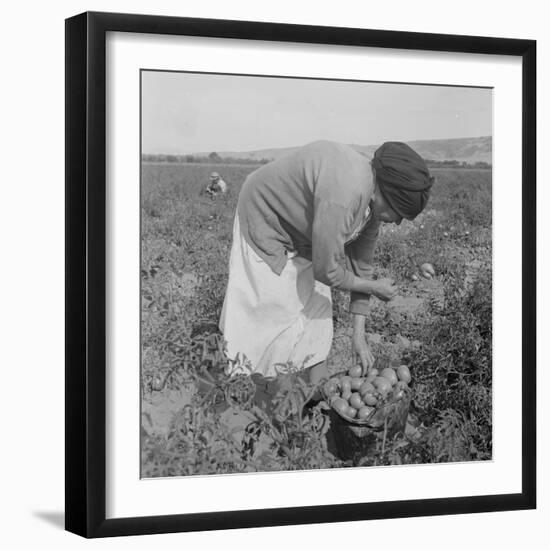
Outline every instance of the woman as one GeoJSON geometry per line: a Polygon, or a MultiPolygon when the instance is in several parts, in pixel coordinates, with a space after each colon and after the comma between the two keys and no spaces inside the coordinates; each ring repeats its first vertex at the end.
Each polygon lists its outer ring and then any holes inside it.
{"type": "Polygon", "coordinates": [[[400,223],[403,218],[414,219],[426,206],[433,181],[423,160],[406,143],[387,142],[376,151],[372,162],[349,146],[327,141],[319,141],[305,146],[285,157],[263,166],[248,176],[240,192],[234,225],[228,285],[220,321],[220,328],[227,343],[227,354],[232,359],[240,352],[249,359],[253,371],[268,377],[276,376],[276,364],[292,362],[295,367],[309,370],[309,381],[314,384],[327,375],[326,359],[333,337],[331,287],[350,291],[353,317],[353,348],[366,372],[372,365],[373,359],[365,338],[365,319],[371,294],[387,302],[398,293],[391,279],[372,280],[374,250],[381,223],[400,223]]]}

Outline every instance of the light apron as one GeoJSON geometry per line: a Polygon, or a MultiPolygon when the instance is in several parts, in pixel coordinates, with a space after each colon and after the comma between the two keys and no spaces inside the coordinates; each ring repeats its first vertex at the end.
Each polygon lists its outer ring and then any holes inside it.
{"type": "Polygon", "coordinates": [[[234,360],[239,352],[251,362],[252,371],[268,377],[277,375],[276,365],[291,362],[295,367],[303,369],[325,360],[331,347],[333,334],[331,287],[314,280],[312,262],[291,252],[281,275],[275,274],[246,241],[240,230],[239,219],[236,215],[233,230],[233,241],[230,258],[229,278],[219,325],[227,344],[227,356],[234,360]]]}

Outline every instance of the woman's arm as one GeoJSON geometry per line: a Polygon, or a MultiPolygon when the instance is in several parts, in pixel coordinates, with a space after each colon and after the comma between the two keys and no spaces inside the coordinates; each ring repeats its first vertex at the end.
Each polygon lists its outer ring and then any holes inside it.
{"type": "MultiPolygon", "coordinates": [[[[371,217],[366,226],[358,237],[358,238],[346,246],[346,260],[352,272],[358,277],[362,279],[373,279],[374,271],[374,254],[379,233],[380,224],[375,218],[371,217]]],[[[370,293],[364,293],[352,291],[350,297],[350,312],[354,314],[366,314],[368,311],[368,306],[370,298],[370,293]]]]}
{"type": "Polygon", "coordinates": [[[353,319],[352,355],[357,355],[361,364],[363,370],[363,374],[365,374],[374,366],[374,357],[367,343],[365,335],[365,316],[360,314],[354,314],[353,319]]]}
{"type": "Polygon", "coordinates": [[[398,290],[392,279],[387,278],[377,279],[378,280],[364,279],[353,275],[349,284],[340,286],[342,289],[357,293],[370,295],[371,294],[384,301],[388,301],[397,295],[398,290]]]}

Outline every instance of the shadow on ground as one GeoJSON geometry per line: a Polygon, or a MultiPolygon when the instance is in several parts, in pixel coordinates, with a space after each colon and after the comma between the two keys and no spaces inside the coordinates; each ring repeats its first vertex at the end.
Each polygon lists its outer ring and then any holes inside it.
{"type": "Polygon", "coordinates": [[[64,529],[65,527],[65,516],[64,512],[60,511],[34,511],[33,513],[34,517],[42,520],[57,528],[64,529]]]}

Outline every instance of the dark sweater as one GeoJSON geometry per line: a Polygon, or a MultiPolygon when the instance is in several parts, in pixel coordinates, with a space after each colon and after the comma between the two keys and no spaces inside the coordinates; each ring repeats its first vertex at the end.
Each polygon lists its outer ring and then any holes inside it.
{"type": "MultiPolygon", "coordinates": [[[[367,212],[374,188],[373,176],[369,160],[348,146],[328,141],[320,141],[309,144],[286,156],[263,166],[248,176],[241,190],[237,210],[242,233],[249,244],[277,275],[281,273],[287,261],[286,251],[295,251],[301,256],[311,260],[315,279],[332,287],[349,288],[354,276],[370,277],[372,273],[372,260],[378,232],[378,223],[371,219],[365,226],[367,212]]],[[[365,313],[368,296],[352,293],[351,312],[365,313]]]]}

